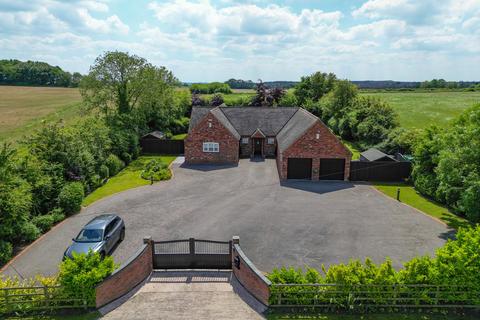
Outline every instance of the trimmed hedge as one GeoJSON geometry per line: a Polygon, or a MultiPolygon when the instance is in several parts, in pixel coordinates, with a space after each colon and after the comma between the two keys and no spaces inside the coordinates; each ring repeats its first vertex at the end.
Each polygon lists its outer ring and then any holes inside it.
{"type": "Polygon", "coordinates": [[[392,266],[391,260],[387,258],[382,264],[376,264],[367,258],[364,263],[354,259],[345,264],[332,265],[328,269],[323,266],[320,274],[316,269],[308,268],[305,272],[300,269],[288,268],[274,269],[267,277],[275,284],[336,284],[332,287],[322,286],[317,293],[305,292],[307,287],[302,286],[292,287],[272,287],[271,304],[277,304],[277,297],[276,293],[281,292],[283,297],[287,298],[288,304],[297,305],[307,305],[327,299],[332,306],[343,307],[354,302],[345,300],[349,297],[353,297],[359,289],[362,296],[368,296],[370,304],[385,304],[387,297],[401,297],[401,293],[424,304],[455,304],[467,301],[471,303],[480,305],[480,243],[480,224],[473,228],[461,228],[456,235],[456,240],[448,240],[446,244],[437,250],[435,257],[425,256],[415,258],[406,263],[403,269],[397,271],[392,266]],[[416,285],[439,286],[443,288],[440,294],[441,298],[429,295],[433,289],[421,286],[412,289],[409,285],[416,285]],[[328,294],[328,290],[336,291],[333,296],[328,294]]]}

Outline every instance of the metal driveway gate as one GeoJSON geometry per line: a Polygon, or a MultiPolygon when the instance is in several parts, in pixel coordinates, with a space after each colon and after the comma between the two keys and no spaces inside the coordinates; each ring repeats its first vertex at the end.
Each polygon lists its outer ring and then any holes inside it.
{"type": "Polygon", "coordinates": [[[192,238],[184,240],[162,241],[154,241],[153,254],[153,263],[154,269],[231,269],[232,241],[223,241],[201,240],[192,238]]]}

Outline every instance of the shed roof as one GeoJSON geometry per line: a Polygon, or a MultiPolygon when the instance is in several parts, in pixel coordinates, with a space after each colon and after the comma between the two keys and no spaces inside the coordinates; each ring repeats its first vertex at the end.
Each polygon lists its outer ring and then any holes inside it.
{"type": "Polygon", "coordinates": [[[360,154],[362,157],[369,161],[377,161],[386,157],[391,159],[394,160],[392,156],[390,156],[375,148],[371,148],[365,151],[360,154]]]}
{"type": "Polygon", "coordinates": [[[153,131],[151,132],[146,134],[141,138],[144,138],[150,136],[155,138],[162,139],[166,136],[165,135],[163,132],[159,131],[153,131]]]}

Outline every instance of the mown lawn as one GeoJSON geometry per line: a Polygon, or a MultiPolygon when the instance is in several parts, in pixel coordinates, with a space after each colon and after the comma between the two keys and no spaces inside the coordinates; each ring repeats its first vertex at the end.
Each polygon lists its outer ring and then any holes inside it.
{"type": "Polygon", "coordinates": [[[0,86],[0,141],[17,139],[27,134],[40,127],[44,121],[50,122],[62,120],[67,123],[81,114],[81,97],[78,88],[27,87],[19,86],[0,86]]]}
{"type": "Polygon", "coordinates": [[[141,173],[146,163],[153,159],[156,159],[168,165],[176,158],[176,156],[148,155],[144,155],[133,161],[115,176],[109,179],[107,183],[94,191],[85,198],[82,204],[83,206],[87,206],[92,203],[98,200],[113,194],[129,189],[150,184],[150,181],[140,177],[141,173]]]}
{"type": "Polygon", "coordinates": [[[180,134],[174,135],[170,138],[173,140],[184,140],[186,138],[187,134],[188,133],[184,133],[180,134]]]}
{"type": "Polygon", "coordinates": [[[390,104],[398,113],[401,126],[407,128],[423,128],[431,124],[435,124],[439,126],[444,126],[451,120],[460,114],[465,109],[472,106],[477,103],[480,103],[480,92],[442,91],[389,91],[371,92],[364,90],[360,94],[381,98],[390,104]]]}
{"type": "Polygon", "coordinates": [[[62,319],[69,320],[91,320],[100,319],[101,317],[100,313],[96,312],[91,312],[86,314],[70,315],[45,315],[31,316],[7,317],[6,320],[21,320],[19,319],[26,320],[58,320],[62,319]]]}
{"type": "Polygon", "coordinates": [[[470,222],[456,215],[447,208],[421,195],[410,185],[403,183],[374,183],[375,188],[392,198],[396,199],[397,193],[397,189],[400,189],[400,201],[413,207],[431,216],[439,219],[446,223],[450,227],[457,229],[462,226],[468,226],[470,222]]]}
{"type": "Polygon", "coordinates": [[[267,320],[276,320],[299,319],[338,320],[461,320],[459,319],[471,320],[478,319],[473,316],[460,315],[424,314],[396,314],[392,313],[390,314],[349,314],[345,315],[325,314],[312,315],[302,314],[272,314],[267,316],[267,320]]]}

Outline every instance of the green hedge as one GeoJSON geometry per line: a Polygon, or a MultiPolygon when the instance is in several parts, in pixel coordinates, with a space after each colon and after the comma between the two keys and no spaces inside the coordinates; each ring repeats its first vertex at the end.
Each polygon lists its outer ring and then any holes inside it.
{"type": "Polygon", "coordinates": [[[308,268],[305,272],[300,269],[288,268],[274,269],[268,276],[274,285],[272,287],[271,304],[278,304],[278,292],[285,298],[283,304],[298,305],[310,305],[324,303],[339,307],[349,306],[355,303],[387,304],[393,301],[386,298],[398,297],[398,303],[412,299],[409,303],[426,304],[473,304],[480,305],[480,225],[473,228],[460,229],[456,236],[456,240],[450,240],[442,247],[437,250],[435,257],[424,256],[415,258],[407,262],[402,269],[395,271],[389,258],[379,265],[366,258],[364,264],[356,259],[344,264],[333,265],[328,268],[322,267],[321,273],[314,269],[308,268]],[[302,286],[275,286],[275,284],[299,284],[302,286]],[[355,301],[359,296],[366,297],[365,301],[361,302],[355,301]],[[326,286],[312,287],[307,284],[322,284],[326,286]]]}

